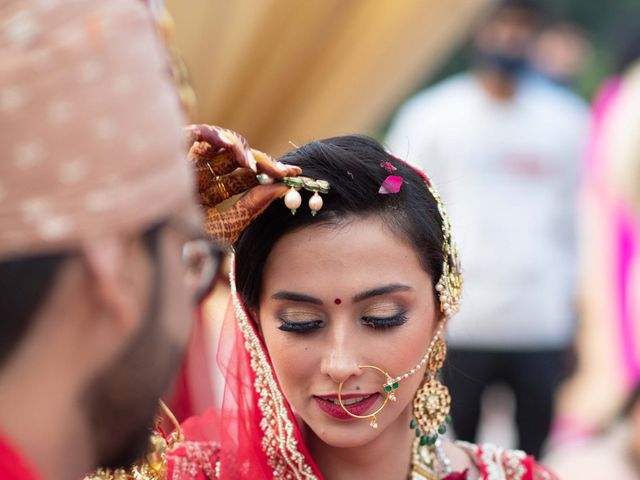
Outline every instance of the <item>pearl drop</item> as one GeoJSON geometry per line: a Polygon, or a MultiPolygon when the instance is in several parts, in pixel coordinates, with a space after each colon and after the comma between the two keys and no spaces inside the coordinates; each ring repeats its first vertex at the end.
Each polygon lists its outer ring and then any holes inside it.
{"type": "Polygon", "coordinates": [[[312,215],[314,215],[321,209],[323,205],[323,201],[322,197],[317,193],[319,192],[315,192],[315,193],[309,200],[309,207],[311,210],[312,215]]]}
{"type": "Polygon", "coordinates": [[[442,292],[444,289],[443,285],[439,283],[436,285],[436,289],[438,292],[442,292]]]}
{"type": "Polygon", "coordinates": [[[299,192],[295,190],[292,186],[285,196],[284,200],[286,207],[290,209],[294,215],[296,211],[301,205],[302,201],[301,196],[299,192]]]}

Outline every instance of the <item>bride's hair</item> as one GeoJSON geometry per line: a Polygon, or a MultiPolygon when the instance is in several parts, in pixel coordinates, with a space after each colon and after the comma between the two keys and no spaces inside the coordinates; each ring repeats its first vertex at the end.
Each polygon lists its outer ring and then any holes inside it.
{"type": "Polygon", "coordinates": [[[426,187],[424,179],[409,166],[387,153],[380,143],[370,137],[350,135],[330,138],[311,142],[286,154],[280,159],[283,163],[300,166],[305,176],[330,182],[329,194],[323,194],[324,206],[314,218],[311,214],[307,204],[311,194],[301,189],[303,203],[294,217],[282,201],[276,201],[245,230],[235,245],[236,257],[236,285],[245,304],[252,310],[257,307],[261,288],[263,267],[275,243],[283,236],[296,230],[312,225],[341,226],[356,218],[375,216],[381,219],[390,230],[413,247],[425,271],[430,274],[435,285],[442,272],[443,259],[442,221],[435,199],[426,187]],[[379,194],[379,189],[385,178],[391,174],[401,176],[404,182],[399,193],[391,194],[379,194]]]}

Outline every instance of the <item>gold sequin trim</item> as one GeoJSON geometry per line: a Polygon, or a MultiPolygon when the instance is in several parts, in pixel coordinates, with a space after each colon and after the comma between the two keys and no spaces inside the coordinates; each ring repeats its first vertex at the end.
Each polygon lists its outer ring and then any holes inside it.
{"type": "Polygon", "coordinates": [[[262,414],[260,426],[264,434],[262,441],[262,446],[273,469],[273,476],[277,479],[289,479],[318,480],[312,469],[307,463],[305,457],[298,449],[298,443],[294,435],[295,427],[289,416],[289,412],[286,407],[286,401],[278,385],[261,343],[254,330],[245,312],[236,289],[235,280],[235,256],[233,256],[229,277],[232,297],[237,321],[245,341],[245,346],[250,356],[252,369],[255,373],[254,387],[258,397],[258,405],[262,414]]]}

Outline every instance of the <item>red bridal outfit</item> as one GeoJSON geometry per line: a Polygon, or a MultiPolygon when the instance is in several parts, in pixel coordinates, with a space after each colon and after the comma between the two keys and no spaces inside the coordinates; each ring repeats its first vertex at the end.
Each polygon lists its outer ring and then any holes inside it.
{"type": "MultiPolygon", "coordinates": [[[[167,478],[171,480],[238,479],[322,479],[323,477],[304,444],[299,427],[288,403],[278,385],[268,353],[251,318],[236,291],[233,271],[230,280],[232,303],[222,328],[218,360],[226,381],[222,404],[200,416],[190,418],[182,425],[184,440],[168,452],[167,478]]],[[[556,480],[555,476],[523,452],[502,449],[492,445],[475,445],[463,442],[456,443],[468,453],[481,473],[481,480],[556,480]]],[[[421,463],[421,450],[428,447],[420,447],[416,442],[409,479],[476,480],[465,472],[452,473],[443,478],[429,474],[429,466],[421,463]]]]}
{"type": "MultiPolygon", "coordinates": [[[[230,279],[231,303],[222,328],[217,359],[225,380],[222,403],[201,416],[189,418],[183,425],[184,440],[176,444],[167,452],[167,475],[170,480],[201,479],[323,479],[322,474],[311,457],[304,443],[298,423],[277,381],[268,352],[258,332],[254,321],[237,292],[235,280],[235,257],[231,264],[230,279]]],[[[555,480],[555,476],[523,452],[507,450],[491,445],[475,445],[457,441],[457,446],[465,451],[479,472],[481,480],[555,480]]],[[[437,439],[428,445],[415,438],[407,464],[408,478],[414,480],[474,480],[467,471],[452,471],[437,439]]],[[[424,173],[414,168],[436,200],[442,218],[444,259],[443,274],[435,289],[448,296],[449,302],[443,304],[447,317],[451,315],[454,302],[457,308],[462,280],[455,244],[450,233],[450,225],[439,196],[424,173]],[[442,290],[437,290],[444,280],[442,290]]],[[[381,194],[396,193],[400,187],[392,185],[393,175],[389,175],[380,190],[381,194]]],[[[388,163],[381,166],[391,174],[397,168],[388,163]]]]}
{"type": "Polygon", "coordinates": [[[40,478],[29,464],[9,442],[8,440],[0,436],[0,479],[5,480],[37,480],[40,478]]]}

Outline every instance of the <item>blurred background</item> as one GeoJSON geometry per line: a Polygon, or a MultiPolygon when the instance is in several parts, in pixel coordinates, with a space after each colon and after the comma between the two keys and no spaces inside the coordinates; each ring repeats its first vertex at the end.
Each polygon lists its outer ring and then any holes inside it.
{"type": "MultiPolygon", "coordinates": [[[[571,358],[557,368],[562,382],[553,389],[553,420],[541,453],[563,478],[640,478],[640,407],[637,403],[640,374],[640,176],[639,114],[640,3],[636,0],[542,0],[534,3],[539,14],[525,53],[527,74],[558,97],[557,116],[565,115],[564,99],[577,105],[576,128],[571,134],[584,148],[564,157],[578,176],[559,208],[575,205],[565,223],[575,223],[575,241],[570,248],[576,259],[577,279],[571,300],[574,310],[572,335],[553,351],[571,358]],[[614,475],[611,465],[618,465],[621,470],[614,475]],[[577,123],[587,127],[580,134],[577,123]]],[[[176,54],[176,76],[182,79],[181,91],[193,122],[221,125],[243,134],[252,146],[276,156],[313,139],[348,133],[365,133],[391,143],[408,99],[463,72],[478,70],[476,33],[490,23],[502,3],[491,0],[325,0],[317,3],[292,0],[190,0],[168,0],[164,27],[176,54]]],[[[475,440],[496,442],[506,447],[521,445],[514,419],[517,406],[514,394],[499,381],[484,385],[480,425],[475,440]]],[[[220,319],[214,314],[227,299],[223,280],[208,302],[207,326],[213,346],[220,319]]],[[[551,219],[558,215],[553,204],[540,214],[551,219]]],[[[460,129],[458,141],[464,143],[468,131],[460,129]]],[[[550,100],[548,119],[556,115],[550,100]]],[[[550,138],[546,149],[552,149],[556,141],[550,138]]]]}
{"type": "MultiPolygon", "coordinates": [[[[232,2],[217,0],[193,0],[187,3],[176,0],[167,0],[166,5],[175,23],[173,44],[182,56],[197,100],[193,120],[222,124],[243,133],[257,147],[278,155],[289,149],[288,140],[299,144],[314,138],[356,131],[382,137],[401,101],[425,87],[464,69],[469,53],[467,41],[474,29],[496,4],[497,0],[404,0],[400,3],[389,0],[331,0],[301,3],[293,0],[240,0],[232,2]]],[[[617,51],[625,45],[630,30],[638,31],[640,4],[637,0],[543,0],[550,25],[567,25],[577,38],[556,41],[559,67],[569,69],[576,92],[588,99],[592,97],[601,81],[616,69],[617,51]]]]}

